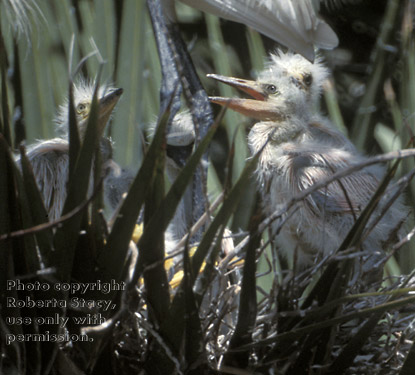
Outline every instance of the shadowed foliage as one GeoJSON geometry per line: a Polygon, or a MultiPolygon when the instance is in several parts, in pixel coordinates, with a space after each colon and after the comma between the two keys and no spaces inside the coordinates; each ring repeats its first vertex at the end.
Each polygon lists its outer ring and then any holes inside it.
{"type": "MultiPolygon", "coordinates": [[[[0,11],[0,246],[1,350],[0,373],[13,374],[287,374],[412,374],[414,366],[414,273],[413,212],[383,245],[384,280],[365,284],[355,276],[356,246],[360,244],[371,215],[389,186],[396,183],[396,191],[405,191],[406,206],[413,207],[415,201],[413,136],[415,121],[415,78],[414,1],[389,0],[374,2],[339,0],[314,1],[341,39],[337,50],[320,52],[334,73],[326,84],[321,110],[368,155],[386,153],[367,162],[390,163],[390,170],[338,250],[307,269],[299,270],[281,256],[269,229],[271,220],[282,226],[286,207],[265,218],[253,176],[259,155],[249,156],[246,140],[246,119],[225,109],[214,122],[203,86],[210,95],[235,96],[235,92],[204,77],[209,73],[248,78],[263,69],[264,56],[277,47],[276,43],[241,25],[177,4],[178,25],[154,25],[154,19],[162,17],[157,1],[146,1],[154,7],[150,13],[145,1],[117,0],[27,1],[30,29],[18,36],[5,12],[0,11]],[[94,79],[97,84],[112,81],[125,90],[105,135],[113,140],[113,159],[134,176],[115,214],[105,204],[97,122],[97,99],[94,95],[85,136],[81,139],[77,126],[72,83],[81,75],[94,79]],[[69,180],[62,218],[50,223],[26,152],[36,140],[52,138],[56,132],[54,121],[58,106],[67,96],[69,104],[69,180]],[[189,107],[193,119],[200,127],[193,151],[174,182],[166,179],[166,135],[171,125],[169,120],[180,107],[189,107]],[[192,214],[192,225],[203,215],[203,223],[175,249],[178,255],[173,260],[165,254],[165,233],[189,185],[196,200],[192,214]],[[147,134],[153,122],[158,122],[151,142],[147,134]],[[191,53],[182,62],[178,56],[187,49],[191,53]]],[[[313,192],[313,186],[297,199],[292,206],[313,192]]]]}

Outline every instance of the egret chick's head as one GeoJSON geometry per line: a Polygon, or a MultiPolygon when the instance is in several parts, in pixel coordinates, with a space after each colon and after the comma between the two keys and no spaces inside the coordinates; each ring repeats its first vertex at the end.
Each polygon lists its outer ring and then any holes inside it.
{"type": "Polygon", "coordinates": [[[324,81],[328,78],[329,72],[321,57],[317,56],[313,64],[301,55],[288,52],[285,53],[278,49],[275,54],[271,54],[269,59],[266,63],[266,69],[259,74],[258,80],[263,82],[275,80],[282,76],[288,78],[291,85],[297,87],[299,91],[297,95],[303,95],[305,100],[310,104],[315,104],[322,93],[324,81]]]}
{"type": "Polygon", "coordinates": [[[316,103],[321,93],[323,84],[328,75],[328,71],[318,58],[314,65],[300,55],[279,52],[272,55],[266,65],[266,69],[260,73],[256,81],[246,80],[212,74],[207,76],[240,89],[249,95],[254,99],[210,97],[211,102],[222,105],[248,116],[259,120],[282,121],[291,117],[308,117],[312,112],[312,108],[316,103]]]}
{"type": "MultiPolygon", "coordinates": [[[[195,129],[192,116],[189,110],[184,110],[176,114],[168,125],[167,129],[166,140],[167,170],[169,175],[169,167],[179,169],[183,167],[192,152],[195,139],[195,129]]],[[[156,131],[157,123],[155,121],[149,125],[148,132],[149,137],[153,138],[156,131]]]]}
{"type": "MultiPolygon", "coordinates": [[[[95,88],[95,83],[82,80],[74,85],[73,95],[75,111],[77,122],[81,136],[85,133],[88,120],[91,110],[92,101],[95,88]]],[[[97,120],[98,130],[101,135],[109,120],[114,109],[124,90],[120,88],[115,88],[105,85],[103,85],[98,88],[97,96],[98,102],[98,116],[97,120]]],[[[66,100],[60,108],[55,122],[65,135],[68,131],[69,111],[69,100],[66,100]]]]}

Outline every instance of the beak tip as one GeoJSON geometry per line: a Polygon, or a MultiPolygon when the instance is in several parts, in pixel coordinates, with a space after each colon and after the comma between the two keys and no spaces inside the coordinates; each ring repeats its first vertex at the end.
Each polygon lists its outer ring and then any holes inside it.
{"type": "Polygon", "coordinates": [[[223,81],[223,79],[227,78],[227,77],[216,74],[215,74],[210,73],[206,75],[207,78],[211,78],[216,80],[219,81],[223,81]]]}
{"type": "Polygon", "coordinates": [[[231,99],[227,98],[220,97],[214,96],[209,96],[208,98],[209,102],[218,104],[222,104],[227,102],[231,99]]]}

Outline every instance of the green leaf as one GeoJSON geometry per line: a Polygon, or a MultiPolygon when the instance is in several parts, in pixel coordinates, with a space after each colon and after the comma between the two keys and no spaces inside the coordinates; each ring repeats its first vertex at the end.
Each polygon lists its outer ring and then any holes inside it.
{"type": "Polygon", "coordinates": [[[1,112],[2,116],[0,119],[0,132],[5,138],[9,145],[11,145],[10,118],[9,113],[7,88],[6,84],[7,74],[6,75],[7,67],[7,56],[2,33],[0,27],[0,64],[1,94],[1,112]]]}
{"type": "Polygon", "coordinates": [[[285,342],[295,342],[296,340],[300,341],[307,335],[312,333],[317,334],[327,328],[350,321],[354,319],[361,319],[376,313],[382,313],[403,307],[415,302],[415,297],[406,297],[398,300],[389,302],[373,307],[359,310],[352,313],[340,315],[333,318],[318,321],[300,328],[296,328],[269,338],[261,340],[259,340],[252,344],[246,345],[240,349],[258,348],[274,344],[281,344],[285,342]]]}
{"type": "Polygon", "coordinates": [[[183,254],[184,274],[183,282],[184,286],[185,314],[185,329],[184,336],[185,360],[189,370],[189,374],[201,374],[203,366],[206,371],[207,363],[207,357],[205,349],[204,338],[201,322],[199,318],[199,307],[193,292],[191,272],[191,264],[188,249],[183,254]]]}
{"type": "MultiPolygon", "coordinates": [[[[149,272],[153,272],[153,267],[163,267],[162,259],[159,259],[159,263],[157,266],[157,259],[148,258],[146,251],[151,251],[155,236],[160,233],[159,237],[161,237],[175,213],[177,207],[189,183],[192,179],[196,169],[202,156],[208,147],[220,122],[216,122],[211,127],[206,135],[195,150],[172,185],[167,194],[159,206],[150,219],[138,244],[140,251],[140,256],[136,270],[135,280],[139,277],[140,271],[151,264],[148,263],[151,259],[153,263],[152,268],[149,272]]],[[[161,327],[160,331],[165,339],[170,343],[172,343],[168,335],[168,331],[165,331],[165,322],[171,320],[171,311],[168,316],[161,322],[161,327]]],[[[184,329],[182,325],[183,329],[171,348],[175,352],[179,352],[179,344],[182,340],[184,329]]],[[[155,351],[149,362],[151,364],[160,361],[160,350],[155,351]]],[[[154,279],[152,287],[159,286],[163,279],[154,279]]],[[[182,308],[185,309],[185,304],[183,300],[182,308]]],[[[183,315],[180,318],[184,325],[183,315]]],[[[166,362],[166,366],[169,368],[170,364],[166,362]]],[[[160,269],[160,273],[165,271],[160,269]]]]}
{"type": "Polygon", "coordinates": [[[326,82],[324,89],[324,97],[329,115],[329,116],[333,123],[343,134],[347,136],[348,132],[344,122],[336,95],[336,92],[334,86],[334,81],[331,79],[326,82]]]}
{"type": "Polygon", "coordinates": [[[68,132],[69,136],[69,179],[71,179],[74,173],[75,169],[76,162],[79,155],[79,151],[81,147],[81,143],[79,133],[75,110],[75,106],[73,94],[74,86],[71,79],[69,82],[69,90],[68,95],[69,101],[68,105],[69,111],[69,116],[68,120],[69,126],[68,132]]]}
{"type": "MultiPolygon", "coordinates": [[[[29,204],[28,206],[32,220],[32,225],[36,225],[47,222],[48,215],[44,205],[42,197],[37,186],[35,177],[30,162],[26,156],[24,148],[21,148],[21,164],[23,177],[23,181],[29,204]]],[[[47,229],[36,233],[37,242],[39,246],[39,251],[42,262],[46,267],[51,266],[51,254],[53,247],[53,233],[51,229],[47,229]]]]}
{"type": "Polygon", "coordinates": [[[372,333],[381,317],[382,317],[383,313],[378,313],[369,318],[353,337],[342,348],[340,353],[334,361],[329,368],[328,373],[336,374],[341,373],[346,370],[352,365],[355,358],[359,353],[365,343],[372,333]]]}
{"type": "Polygon", "coordinates": [[[189,159],[179,175],[174,182],[168,192],[164,200],[162,201],[160,206],[154,214],[148,224],[146,230],[148,234],[144,233],[139,243],[139,247],[147,241],[151,243],[152,239],[152,228],[159,228],[164,230],[167,228],[168,224],[174,215],[181,198],[193,176],[195,171],[199,164],[200,159],[208,147],[219,124],[217,121],[211,127],[206,135],[202,140],[189,159]]]}
{"type": "Polygon", "coordinates": [[[399,371],[399,375],[412,375],[413,371],[415,367],[415,343],[413,343],[409,352],[402,367],[400,373],[399,371]]]}
{"type": "MultiPolygon", "coordinates": [[[[161,147],[156,157],[154,172],[155,176],[151,185],[145,201],[144,220],[144,229],[143,238],[146,234],[152,241],[140,241],[138,245],[140,259],[143,263],[144,269],[143,273],[149,309],[149,320],[155,326],[159,325],[166,317],[170,303],[169,286],[167,276],[164,267],[164,258],[165,254],[164,249],[164,225],[154,226],[149,227],[149,223],[153,214],[161,204],[164,194],[164,166],[165,152],[164,147],[161,147]],[[147,269],[149,265],[153,265],[151,268],[147,269]]],[[[159,224],[164,222],[163,212],[161,212],[159,224]]]]}
{"type": "Polygon", "coordinates": [[[388,44],[390,40],[393,36],[394,26],[397,20],[399,14],[400,4],[400,0],[388,0],[381,29],[376,42],[374,51],[372,53],[372,59],[373,63],[370,69],[371,73],[368,84],[366,86],[365,94],[356,113],[352,128],[352,139],[359,150],[362,150],[366,144],[371,140],[371,129],[373,126],[373,114],[380,96],[382,87],[384,74],[387,68],[386,59],[388,51],[384,46],[388,44]]]}
{"type": "MultiPolygon", "coordinates": [[[[63,215],[69,212],[81,204],[87,199],[87,195],[91,172],[93,157],[98,146],[98,139],[100,136],[97,129],[98,109],[97,91],[99,86],[99,77],[98,77],[93,97],[85,135],[75,166],[72,178],[69,182],[67,195],[62,212],[63,215]]],[[[62,224],[57,230],[54,239],[55,250],[56,249],[54,262],[57,272],[58,278],[63,281],[69,281],[74,259],[76,245],[78,238],[82,220],[82,215],[76,215],[62,224]]]]}
{"type": "MultiPolygon", "coordinates": [[[[209,42],[210,48],[215,57],[214,61],[215,73],[230,76],[235,75],[235,66],[240,62],[235,58],[231,59],[229,55],[229,50],[226,46],[218,18],[209,14],[205,14],[206,23],[208,31],[209,42]]],[[[237,156],[233,161],[233,170],[232,179],[235,184],[244,169],[245,162],[249,155],[244,127],[240,125],[247,120],[240,115],[232,111],[228,111],[225,115],[224,121],[229,143],[235,138],[235,153],[237,156]]],[[[253,203],[254,189],[253,185],[247,185],[243,193],[243,197],[244,205],[237,208],[233,216],[232,229],[237,230],[241,228],[246,228],[249,222],[249,216],[251,212],[253,203]]],[[[224,97],[232,97],[234,94],[234,89],[226,85],[220,85],[219,88],[220,95],[224,97]]]]}
{"type": "MultiPolygon", "coordinates": [[[[21,317],[21,308],[10,306],[7,302],[8,297],[19,299],[16,289],[7,290],[8,280],[14,280],[20,271],[23,275],[26,271],[25,264],[25,243],[22,238],[13,239],[0,241],[0,300],[2,308],[2,314],[0,323],[2,330],[6,327],[6,332],[15,335],[24,333],[23,325],[14,324],[5,326],[4,317],[21,317]]],[[[17,187],[15,183],[14,169],[9,145],[4,136],[0,133],[0,172],[2,177],[0,179],[0,198],[2,202],[0,206],[0,234],[4,234],[9,233],[14,230],[21,229],[22,225],[19,215],[19,202],[17,199],[17,187]]],[[[15,342],[10,345],[5,345],[5,337],[3,334],[1,340],[5,353],[11,360],[13,365],[20,369],[24,367],[26,360],[24,343],[15,342]]]]}
{"type": "Polygon", "coordinates": [[[233,352],[231,350],[252,342],[252,334],[255,327],[257,312],[256,285],[256,250],[260,247],[261,237],[261,233],[257,232],[261,219],[261,211],[258,198],[255,213],[251,219],[250,226],[250,238],[247,247],[243,271],[242,286],[241,286],[239,307],[238,312],[238,318],[234,333],[230,341],[228,353],[225,356],[224,361],[225,365],[243,368],[247,368],[249,364],[250,351],[241,351],[233,352]]]}
{"type": "MultiPolygon", "coordinates": [[[[98,262],[100,279],[107,281],[113,279],[120,280],[127,257],[128,251],[128,246],[141,209],[148,190],[152,186],[155,176],[155,168],[158,157],[161,153],[168,117],[168,111],[162,117],[157,127],[157,130],[142,165],[129,190],[128,194],[123,202],[113,226],[106,245],[97,260],[98,262]]],[[[140,276],[140,272],[136,271],[135,277],[137,282],[140,276]]]]}
{"type": "Polygon", "coordinates": [[[154,90],[159,80],[157,63],[153,64],[149,61],[155,54],[157,57],[157,51],[151,48],[154,44],[153,36],[146,32],[149,28],[148,15],[145,8],[145,1],[127,0],[124,3],[120,27],[120,32],[118,48],[117,67],[115,74],[117,82],[124,90],[123,97],[120,101],[111,126],[111,135],[119,147],[115,147],[114,154],[116,159],[124,165],[130,165],[137,170],[144,156],[141,151],[141,140],[140,127],[146,122],[153,121],[158,109],[158,102],[156,106],[145,102],[158,99],[158,92],[154,90]]]}
{"type": "MultiPolygon", "coordinates": [[[[194,255],[191,264],[192,268],[191,275],[193,279],[191,283],[194,283],[194,279],[199,273],[201,265],[207,256],[211,245],[219,228],[227,221],[234,212],[240,200],[246,185],[247,181],[255,170],[256,164],[259,157],[259,153],[248,161],[243,172],[225,200],[221,208],[204,235],[203,238],[194,255]]],[[[182,291],[184,286],[181,284],[178,288],[172,304],[169,318],[164,323],[162,327],[163,332],[166,332],[169,340],[172,344],[174,348],[178,348],[183,334],[184,295],[182,291]]]]}

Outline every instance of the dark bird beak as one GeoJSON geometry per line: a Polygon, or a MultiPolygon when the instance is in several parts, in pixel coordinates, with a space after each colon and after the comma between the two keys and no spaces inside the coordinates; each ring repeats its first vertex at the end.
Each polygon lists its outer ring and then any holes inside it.
{"type": "Polygon", "coordinates": [[[110,117],[110,116],[114,109],[123,92],[123,88],[118,88],[108,93],[99,100],[99,123],[103,125],[101,126],[104,128],[108,121],[110,117]]]}
{"type": "Polygon", "coordinates": [[[273,104],[268,101],[268,95],[261,84],[255,81],[241,79],[232,77],[228,77],[214,74],[208,74],[207,77],[212,78],[220,82],[225,83],[246,93],[255,99],[232,98],[216,97],[209,97],[210,102],[227,107],[246,116],[261,120],[272,120],[281,117],[281,115],[277,108],[273,104]]]}

